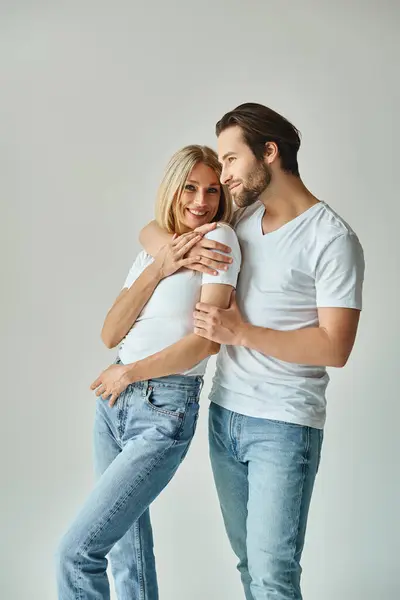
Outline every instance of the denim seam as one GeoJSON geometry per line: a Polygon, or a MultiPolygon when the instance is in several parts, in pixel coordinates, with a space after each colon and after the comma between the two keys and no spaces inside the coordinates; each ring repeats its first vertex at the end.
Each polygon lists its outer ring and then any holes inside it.
{"type": "MultiPolygon", "coordinates": [[[[184,450],[180,461],[181,464],[186,457],[186,456],[189,450],[195,434],[199,415],[199,410],[197,410],[197,412],[194,418],[193,427],[193,433],[192,435],[188,441],[184,450]]],[[[181,428],[180,434],[183,430],[183,429],[184,428],[181,428]]]]}
{"type": "MultiPolygon", "coordinates": [[[[119,510],[130,497],[135,490],[151,472],[159,464],[166,454],[168,452],[176,445],[176,441],[172,439],[172,443],[166,448],[162,454],[158,455],[157,459],[153,459],[147,470],[144,471],[137,480],[136,485],[132,486],[122,499],[114,505],[108,516],[91,534],[81,548],[78,548],[78,556],[81,551],[87,551],[91,543],[96,537],[101,532],[111,519],[119,510]]],[[[75,577],[75,588],[77,595],[75,600],[82,600],[80,585],[81,573],[80,569],[82,565],[82,561],[78,560],[74,562],[75,570],[75,574],[79,568],[79,575],[75,577]]]]}
{"type": "MultiPolygon", "coordinates": [[[[291,560],[293,568],[294,562],[294,558],[296,551],[296,542],[298,537],[300,525],[300,520],[301,506],[303,497],[304,489],[304,485],[306,477],[306,473],[308,468],[310,447],[310,428],[306,427],[305,429],[307,437],[305,451],[305,459],[302,464],[302,473],[301,486],[299,490],[297,512],[297,517],[296,521],[295,526],[292,533],[293,549],[293,555],[291,560]]],[[[291,597],[294,598],[295,596],[295,591],[292,578],[290,582],[291,588],[291,597]]]]}
{"type": "Polygon", "coordinates": [[[143,556],[141,538],[139,519],[134,525],[135,537],[135,544],[137,564],[139,585],[139,593],[140,595],[139,600],[145,600],[144,589],[143,566],[143,556]]]}

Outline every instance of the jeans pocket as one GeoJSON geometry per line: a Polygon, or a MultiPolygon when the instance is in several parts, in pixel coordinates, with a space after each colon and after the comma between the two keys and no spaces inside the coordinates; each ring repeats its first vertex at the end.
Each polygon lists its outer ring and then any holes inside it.
{"type": "Polygon", "coordinates": [[[187,403],[187,395],[185,390],[174,388],[166,388],[159,386],[149,386],[145,398],[145,405],[160,416],[166,416],[180,421],[184,419],[187,403]]]}

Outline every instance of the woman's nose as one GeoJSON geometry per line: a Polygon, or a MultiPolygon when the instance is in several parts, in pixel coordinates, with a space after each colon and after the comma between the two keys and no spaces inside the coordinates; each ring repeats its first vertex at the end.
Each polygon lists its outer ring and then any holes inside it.
{"type": "Polygon", "coordinates": [[[195,197],[195,204],[199,206],[206,206],[207,204],[207,190],[198,190],[195,197]]]}

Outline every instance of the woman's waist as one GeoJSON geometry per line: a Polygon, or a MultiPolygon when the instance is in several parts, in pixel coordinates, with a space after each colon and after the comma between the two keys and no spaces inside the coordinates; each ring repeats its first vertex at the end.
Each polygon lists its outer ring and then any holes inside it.
{"type": "MultiPolygon", "coordinates": [[[[203,384],[203,374],[196,373],[196,364],[187,374],[179,373],[169,375],[136,382],[130,385],[139,388],[146,388],[150,387],[154,388],[177,389],[177,388],[195,392],[196,393],[203,384]],[[194,371],[194,373],[190,375],[190,371],[194,371]]],[[[127,364],[135,361],[130,359],[132,358],[120,349],[119,353],[115,361],[118,364],[127,364]]],[[[198,366],[203,364],[203,360],[198,366]]],[[[199,371],[202,372],[204,368],[199,371]]]]}
{"type": "Polygon", "coordinates": [[[145,320],[137,322],[134,326],[128,333],[122,342],[120,348],[124,352],[125,356],[129,355],[129,362],[142,359],[161,351],[182,339],[193,332],[193,322],[185,319],[158,319],[149,321],[145,320]]]}

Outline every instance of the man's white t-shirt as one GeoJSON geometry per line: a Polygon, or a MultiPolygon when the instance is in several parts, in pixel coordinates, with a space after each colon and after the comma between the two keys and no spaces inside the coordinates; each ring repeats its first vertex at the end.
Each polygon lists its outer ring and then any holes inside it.
{"type": "MultiPolygon", "coordinates": [[[[187,335],[193,333],[193,314],[196,304],[200,299],[202,285],[219,283],[236,287],[241,261],[240,247],[234,230],[228,224],[218,224],[217,228],[207,234],[206,238],[215,240],[231,247],[233,261],[227,271],[219,271],[217,275],[210,275],[189,270],[182,269],[161,281],[156,288],[131,329],[122,342],[119,349],[119,357],[123,364],[135,362],[154,354],[175,343],[187,335]]],[[[133,283],[154,259],[143,250],[137,257],[128,275],[123,287],[130,288],[133,283]]],[[[188,375],[204,375],[208,357],[183,374],[188,375]]]]}
{"type": "MultiPolygon", "coordinates": [[[[261,222],[266,208],[259,201],[244,211],[236,223],[236,231],[242,251],[242,265],[236,293],[238,305],[245,319],[255,326],[286,331],[318,326],[318,307],[341,307],[361,309],[364,272],[363,250],[355,233],[326,203],[320,202],[274,232],[263,234],[261,222]]],[[[326,413],[325,391],[329,380],[325,367],[288,363],[244,347],[234,346],[222,346],[217,359],[217,366],[210,398],[213,402],[227,409],[248,416],[278,420],[323,429],[326,413]]]]}

